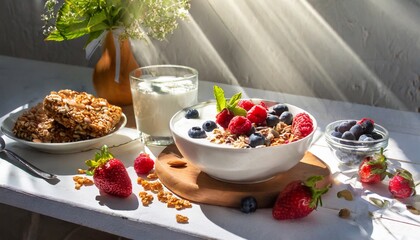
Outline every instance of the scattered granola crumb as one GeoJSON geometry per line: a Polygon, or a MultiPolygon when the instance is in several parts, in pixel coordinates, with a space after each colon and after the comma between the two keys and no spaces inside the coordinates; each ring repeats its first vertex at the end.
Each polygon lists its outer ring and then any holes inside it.
{"type": "Polygon", "coordinates": [[[187,216],[184,216],[180,214],[176,214],[176,221],[179,223],[188,223],[189,219],[187,216]]]}
{"type": "Polygon", "coordinates": [[[353,200],[353,196],[351,192],[348,190],[341,190],[343,191],[339,191],[337,194],[338,199],[339,198],[343,198],[348,201],[352,201],[353,200]]]}
{"type": "Polygon", "coordinates": [[[157,174],[154,172],[153,172],[147,175],[148,180],[149,179],[154,180],[158,178],[157,174]]]}
{"type": "Polygon", "coordinates": [[[86,174],[86,170],[84,169],[79,169],[77,170],[78,174],[86,174]]]}
{"type": "Polygon", "coordinates": [[[341,208],[338,214],[340,218],[345,218],[345,219],[349,218],[351,213],[349,209],[345,208],[342,209],[341,208]]]}
{"type": "Polygon", "coordinates": [[[153,195],[146,193],[148,192],[143,191],[139,193],[139,197],[141,198],[141,203],[142,201],[143,206],[147,206],[152,203],[153,199],[154,199],[153,195]]]}
{"type": "Polygon", "coordinates": [[[86,177],[82,176],[75,176],[74,175],[73,180],[75,183],[75,189],[78,190],[84,185],[85,186],[90,186],[94,184],[94,182],[90,179],[86,177]]]}

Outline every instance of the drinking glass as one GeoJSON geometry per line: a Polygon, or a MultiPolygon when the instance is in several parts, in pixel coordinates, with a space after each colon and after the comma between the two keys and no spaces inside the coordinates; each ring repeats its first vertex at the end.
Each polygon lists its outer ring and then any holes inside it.
{"type": "Polygon", "coordinates": [[[130,73],[130,84],[133,101],[134,114],[136,122],[136,126],[139,132],[142,142],[148,145],[152,145],[163,146],[172,144],[173,140],[169,126],[169,122],[172,116],[178,111],[182,109],[193,105],[197,103],[198,82],[198,74],[197,70],[189,67],[176,65],[153,65],[136,69],[130,73]]]}

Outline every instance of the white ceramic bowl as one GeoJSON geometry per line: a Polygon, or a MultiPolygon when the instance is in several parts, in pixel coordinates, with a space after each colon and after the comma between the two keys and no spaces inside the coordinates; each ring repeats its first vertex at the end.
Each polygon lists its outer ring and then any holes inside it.
{"type": "MultiPolygon", "coordinates": [[[[215,120],[216,113],[216,105],[215,101],[206,101],[177,112],[172,118],[170,122],[170,128],[175,142],[181,154],[202,171],[206,173],[212,177],[223,181],[239,183],[250,183],[264,181],[269,179],[275,176],[279,173],[287,171],[298,163],[303,157],[310,145],[316,128],[317,128],[317,123],[313,116],[307,112],[293,105],[286,104],[293,116],[301,112],[306,112],[312,119],[314,129],[311,134],[302,139],[291,143],[275,146],[256,148],[248,148],[240,149],[224,144],[211,143],[208,139],[194,139],[189,137],[187,131],[194,126],[201,126],[207,120],[215,120]],[[200,115],[200,119],[186,119],[185,116],[186,111],[192,108],[197,109],[200,115]]],[[[256,103],[263,101],[269,108],[278,102],[257,99],[251,99],[256,103]]]]}

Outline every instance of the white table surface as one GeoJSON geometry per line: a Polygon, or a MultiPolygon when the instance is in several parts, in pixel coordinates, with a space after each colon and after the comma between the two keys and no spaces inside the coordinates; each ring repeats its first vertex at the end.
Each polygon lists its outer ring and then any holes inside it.
{"type": "MultiPolygon", "coordinates": [[[[136,183],[137,176],[132,166],[133,159],[143,150],[156,157],[163,148],[145,148],[137,139],[137,134],[134,129],[126,128],[119,132],[116,137],[106,141],[114,155],[123,160],[133,181],[133,195],[127,199],[122,199],[101,195],[95,187],[84,187],[75,191],[72,177],[77,174],[76,169],[84,167],[84,161],[92,157],[96,150],[76,154],[56,155],[39,152],[21,145],[6,137],[8,147],[39,167],[58,175],[58,181],[49,182],[31,175],[20,165],[8,157],[4,153],[0,153],[0,202],[14,206],[133,239],[193,239],[197,238],[214,239],[381,239],[417,239],[420,232],[420,217],[409,213],[401,201],[391,199],[385,183],[363,188],[353,177],[354,172],[339,168],[328,148],[322,135],[328,122],[340,119],[358,119],[364,117],[371,117],[390,131],[390,141],[386,153],[392,164],[406,168],[412,172],[416,180],[420,180],[420,158],[418,152],[420,145],[420,114],[306,97],[218,84],[225,89],[227,96],[242,90],[244,97],[264,98],[294,104],[312,113],[318,121],[317,133],[310,151],[328,164],[334,177],[334,185],[323,199],[324,205],[304,219],[278,222],[271,217],[271,209],[258,209],[254,214],[244,214],[236,209],[194,203],[192,208],[179,211],[167,207],[156,199],[147,207],[142,206],[137,194],[144,189],[136,183]],[[368,202],[370,196],[391,200],[392,207],[384,210],[376,207],[368,202]],[[352,188],[357,194],[356,200],[348,201],[336,198],[336,192],[346,188],[352,188]],[[352,212],[351,219],[341,219],[337,215],[340,208],[349,208],[352,212]],[[177,224],[174,217],[177,213],[189,216],[189,224],[177,224]]],[[[92,69],[80,67],[27,60],[0,56],[0,95],[2,99],[0,106],[0,122],[12,111],[28,103],[32,104],[41,100],[49,91],[70,88],[75,90],[93,92],[91,81],[92,69]]],[[[199,85],[199,101],[212,98],[212,82],[201,81],[199,85]]],[[[420,208],[420,195],[404,201],[420,208]]]]}

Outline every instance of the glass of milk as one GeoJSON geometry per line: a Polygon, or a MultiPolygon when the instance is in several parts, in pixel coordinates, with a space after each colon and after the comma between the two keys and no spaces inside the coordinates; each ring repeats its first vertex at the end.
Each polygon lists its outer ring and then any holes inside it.
{"type": "Polygon", "coordinates": [[[198,81],[198,74],[197,70],[186,66],[170,65],[153,65],[136,69],[130,73],[130,83],[133,101],[134,114],[137,128],[140,133],[141,140],[147,145],[152,145],[163,146],[172,144],[173,140],[169,126],[170,118],[178,111],[197,103],[198,81]]]}

